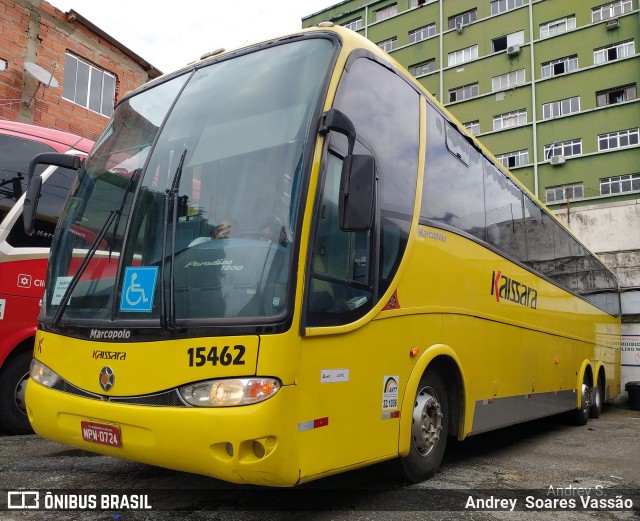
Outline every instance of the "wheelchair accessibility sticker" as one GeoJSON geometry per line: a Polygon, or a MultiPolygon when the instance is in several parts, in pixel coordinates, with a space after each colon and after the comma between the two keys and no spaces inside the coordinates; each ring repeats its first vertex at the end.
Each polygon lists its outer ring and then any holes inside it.
{"type": "Polygon", "coordinates": [[[158,273],[158,266],[153,267],[126,267],[120,305],[120,311],[125,312],[151,312],[153,303],[155,287],[158,273]]]}

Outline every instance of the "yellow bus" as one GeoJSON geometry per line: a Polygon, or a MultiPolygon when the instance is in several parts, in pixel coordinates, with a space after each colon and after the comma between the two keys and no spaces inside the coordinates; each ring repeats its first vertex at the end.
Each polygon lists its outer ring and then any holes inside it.
{"type": "Polygon", "coordinates": [[[599,415],[603,402],[620,392],[619,297],[615,276],[498,163],[429,93],[377,46],[348,29],[324,25],[210,57],[151,82],[124,97],[80,171],[55,231],[26,400],[29,419],[38,434],[85,450],[240,483],[289,486],[394,458],[404,478],[415,483],[431,476],[440,465],[448,436],[460,438],[572,409],[579,424],[599,415]]]}

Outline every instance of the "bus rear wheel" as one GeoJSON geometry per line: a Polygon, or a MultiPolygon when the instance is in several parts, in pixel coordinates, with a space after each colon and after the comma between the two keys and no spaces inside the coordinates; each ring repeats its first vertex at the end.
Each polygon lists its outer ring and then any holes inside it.
{"type": "Polygon", "coordinates": [[[573,415],[574,423],[579,426],[587,425],[586,424],[589,418],[589,414],[591,406],[591,402],[592,390],[589,379],[589,376],[586,371],[583,376],[582,384],[579,389],[581,393],[581,406],[573,411],[573,415]]]}
{"type": "Polygon", "coordinates": [[[435,372],[427,372],[421,379],[416,393],[412,415],[411,444],[410,451],[408,455],[399,459],[397,465],[402,478],[412,483],[417,483],[425,480],[433,476],[440,466],[444,454],[448,434],[449,410],[446,387],[440,375],[435,372]]]}
{"type": "Polygon", "coordinates": [[[0,429],[10,434],[29,434],[33,432],[27,416],[24,394],[24,390],[29,376],[29,368],[32,357],[30,351],[23,351],[16,354],[5,362],[5,366],[0,375],[0,429]]]}
{"type": "Polygon", "coordinates": [[[598,378],[597,384],[592,388],[591,400],[591,404],[589,410],[589,414],[590,418],[598,418],[602,411],[604,395],[604,387],[603,383],[602,378],[598,378]]]}

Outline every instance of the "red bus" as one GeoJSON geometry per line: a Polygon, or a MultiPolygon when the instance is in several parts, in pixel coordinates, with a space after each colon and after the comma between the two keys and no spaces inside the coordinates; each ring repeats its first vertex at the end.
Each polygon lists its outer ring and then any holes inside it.
{"type": "Polygon", "coordinates": [[[44,282],[49,249],[58,218],[61,213],[68,191],[76,176],[77,171],[63,168],[42,166],[35,172],[42,177],[43,182],[33,234],[29,236],[25,235],[22,214],[28,179],[27,173],[30,161],[37,154],[54,152],[85,156],[93,146],[93,142],[76,135],[26,124],[0,120],[0,430],[13,434],[32,432],[24,406],[24,388],[33,351],[37,318],[44,289],[44,282]]]}

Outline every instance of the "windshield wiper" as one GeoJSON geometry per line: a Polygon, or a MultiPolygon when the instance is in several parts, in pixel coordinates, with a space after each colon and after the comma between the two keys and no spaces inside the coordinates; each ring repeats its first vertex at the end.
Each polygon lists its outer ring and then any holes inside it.
{"type": "Polygon", "coordinates": [[[178,219],[179,187],[185,159],[187,152],[186,147],[180,158],[170,190],[166,190],[165,197],[164,211],[165,215],[163,231],[161,270],[160,285],[161,283],[161,324],[164,329],[174,332],[180,331],[176,324],[175,317],[175,295],[174,268],[176,253],[176,231],[178,219]],[[167,238],[169,222],[169,212],[172,208],[171,216],[172,228],[169,268],[169,305],[167,311],[166,294],[166,260],[167,238]]]}
{"type": "MultiPolygon", "coordinates": [[[[110,210],[109,216],[96,236],[78,269],[72,278],[61,300],[53,320],[52,325],[56,327],[59,323],[70,298],[82,275],[95,254],[99,245],[104,238],[111,225],[117,217],[116,226],[116,230],[124,208],[129,191],[134,187],[137,180],[137,169],[131,177],[127,185],[119,208],[110,210]]],[[[113,238],[109,248],[109,259],[111,258],[113,243],[115,240],[115,229],[113,238]]]]}

